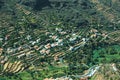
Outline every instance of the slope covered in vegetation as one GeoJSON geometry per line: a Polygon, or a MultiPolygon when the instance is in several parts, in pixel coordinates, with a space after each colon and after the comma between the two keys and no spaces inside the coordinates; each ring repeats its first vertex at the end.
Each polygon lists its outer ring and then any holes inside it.
{"type": "Polygon", "coordinates": [[[0,80],[68,80],[88,79],[93,80],[119,80],[120,70],[120,39],[120,21],[119,8],[118,10],[119,4],[119,0],[43,0],[45,1],[37,0],[5,0],[0,2],[0,80]],[[112,75],[114,77],[109,77],[112,75]]]}

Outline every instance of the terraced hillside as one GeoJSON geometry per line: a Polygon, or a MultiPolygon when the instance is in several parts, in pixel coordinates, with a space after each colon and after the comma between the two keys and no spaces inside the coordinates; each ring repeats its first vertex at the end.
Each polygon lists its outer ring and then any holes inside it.
{"type": "Polygon", "coordinates": [[[0,80],[80,80],[111,80],[109,79],[115,80],[119,80],[120,71],[120,67],[119,63],[120,59],[120,21],[119,8],[118,10],[119,4],[119,0],[56,0],[46,0],[42,1],[36,0],[4,0],[0,2],[0,80]]]}
{"type": "Polygon", "coordinates": [[[99,0],[92,0],[90,1],[96,5],[95,7],[97,10],[98,11],[102,13],[104,17],[106,17],[110,22],[114,22],[118,23],[120,19],[119,11],[115,9],[117,9],[119,7],[120,3],[118,0],[112,0],[106,1],[108,0],[103,1],[99,0]],[[112,6],[115,5],[116,2],[117,4],[116,3],[117,7],[115,8],[112,6]],[[105,4],[109,3],[108,4],[108,5],[105,4]]]}

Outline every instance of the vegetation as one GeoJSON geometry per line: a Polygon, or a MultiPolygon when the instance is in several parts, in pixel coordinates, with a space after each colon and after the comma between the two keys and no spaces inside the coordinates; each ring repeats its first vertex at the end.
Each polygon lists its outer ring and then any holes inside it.
{"type": "MultiPolygon", "coordinates": [[[[120,59],[120,29],[119,23],[120,25],[119,16],[120,18],[118,7],[120,7],[115,4],[120,4],[118,0],[79,0],[66,0],[61,2],[60,0],[57,1],[53,0],[43,0],[45,1],[33,0],[5,0],[0,2],[0,80],[43,80],[46,78],[62,78],[67,76],[71,77],[75,80],[82,79],[81,75],[84,75],[85,79],[87,76],[91,80],[118,80],[120,79],[119,75],[120,65],[119,63],[120,59]],[[92,76],[86,75],[86,71],[90,71],[95,65],[99,65],[100,67],[92,76]],[[80,75],[77,77],[72,75],[80,75]],[[115,64],[115,66],[110,64],[115,64]],[[109,76],[113,75],[113,77],[109,76]]],[[[87,72],[90,74],[92,73],[87,72]]]]}

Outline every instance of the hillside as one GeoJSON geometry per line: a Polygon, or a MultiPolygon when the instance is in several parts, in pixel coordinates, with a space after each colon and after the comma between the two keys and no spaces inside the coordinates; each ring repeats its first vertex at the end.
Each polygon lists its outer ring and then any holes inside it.
{"type": "Polygon", "coordinates": [[[120,13],[119,9],[120,5],[120,0],[43,0],[45,1],[39,0],[1,0],[0,3],[0,80],[119,80],[120,70],[120,13]]]}

